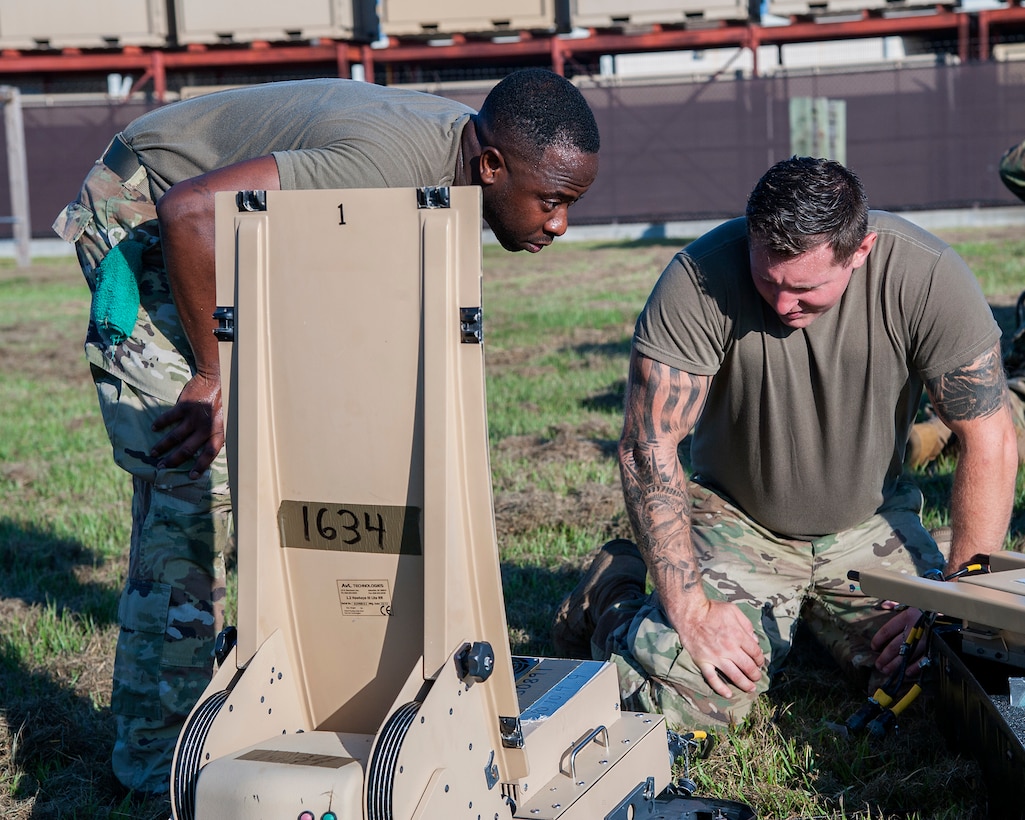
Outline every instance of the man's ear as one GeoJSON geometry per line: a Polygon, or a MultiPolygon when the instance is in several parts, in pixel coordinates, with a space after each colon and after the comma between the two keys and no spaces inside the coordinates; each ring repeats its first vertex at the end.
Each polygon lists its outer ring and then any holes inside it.
{"type": "Polygon", "coordinates": [[[862,265],[867,258],[869,253],[874,245],[877,238],[877,233],[871,232],[866,235],[858,249],[856,250],[852,260],[852,268],[856,269],[862,265]]]}
{"type": "Polygon", "coordinates": [[[482,147],[479,163],[480,180],[482,184],[489,185],[494,184],[502,173],[506,172],[506,167],[504,158],[498,148],[490,146],[482,147]]]}

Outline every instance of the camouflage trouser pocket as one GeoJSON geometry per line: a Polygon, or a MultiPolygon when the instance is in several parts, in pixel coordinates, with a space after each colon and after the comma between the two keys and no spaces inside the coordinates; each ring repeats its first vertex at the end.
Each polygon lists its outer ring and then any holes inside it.
{"type": "Polygon", "coordinates": [[[115,463],[133,476],[149,482],[155,481],[157,474],[157,459],[149,455],[149,451],[158,438],[152,430],[152,424],[158,413],[170,408],[173,404],[164,405],[147,412],[134,393],[122,379],[108,373],[95,365],[90,366],[104,423],[111,445],[115,463]]]}
{"type": "Polygon", "coordinates": [[[192,479],[189,474],[194,462],[190,460],[177,467],[159,467],[160,458],[149,455],[151,448],[164,434],[153,431],[153,424],[159,416],[174,406],[176,396],[156,396],[132,385],[92,363],[91,371],[103,420],[112,448],[113,459],[117,465],[134,477],[153,484],[160,489],[197,502],[207,499],[211,493],[226,496],[228,479],[226,457],[223,450],[208,470],[199,479],[192,479]]]}
{"type": "Polygon", "coordinates": [[[163,715],[163,708],[160,697],[161,669],[171,592],[171,585],[147,581],[131,580],[126,586],[119,601],[118,618],[121,628],[115,660],[115,671],[111,699],[111,709],[115,714],[157,720],[163,715]]]}

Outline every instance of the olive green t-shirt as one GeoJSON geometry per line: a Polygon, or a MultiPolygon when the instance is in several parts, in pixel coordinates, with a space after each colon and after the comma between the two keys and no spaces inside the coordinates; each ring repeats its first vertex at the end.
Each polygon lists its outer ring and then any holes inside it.
{"type": "Polygon", "coordinates": [[[274,154],[283,189],[413,187],[453,183],[461,133],[474,111],[463,104],[434,95],[351,80],[321,79],[267,84],[227,90],[185,100],[154,110],[134,120],[123,133],[147,170],[154,202],[174,183],[239,161],[274,154]]]}
{"type": "Polygon", "coordinates": [[[879,234],[865,264],[855,271],[840,302],[804,329],[789,329],[755,290],[750,271],[745,219],[736,219],[719,226],[678,253],[663,272],[637,322],[633,344],[639,353],[688,373],[713,376],[706,404],[692,434],[692,468],[701,481],[722,493],[768,530],[791,537],[816,537],[848,529],[872,516],[892,490],[901,472],[908,434],[926,381],[970,362],[997,343],[1000,332],[976,279],[958,254],[937,238],[892,213],[870,212],[870,230],[879,234]]]}

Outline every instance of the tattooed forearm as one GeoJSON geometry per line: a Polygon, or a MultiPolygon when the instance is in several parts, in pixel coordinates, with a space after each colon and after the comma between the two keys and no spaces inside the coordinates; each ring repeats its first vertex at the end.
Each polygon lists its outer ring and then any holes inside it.
{"type": "Polygon", "coordinates": [[[953,422],[981,418],[991,415],[1003,406],[1006,401],[1006,385],[998,347],[988,351],[966,366],[953,370],[927,382],[926,386],[936,408],[944,419],[953,422]]]}
{"type": "Polygon", "coordinates": [[[631,387],[628,392],[626,417],[620,447],[620,463],[626,506],[640,549],[644,555],[657,587],[687,590],[698,584],[700,579],[690,537],[690,508],[686,476],[677,454],[677,446],[693,425],[704,401],[708,378],[691,375],[643,358],[635,357],[631,365],[631,387]]]}

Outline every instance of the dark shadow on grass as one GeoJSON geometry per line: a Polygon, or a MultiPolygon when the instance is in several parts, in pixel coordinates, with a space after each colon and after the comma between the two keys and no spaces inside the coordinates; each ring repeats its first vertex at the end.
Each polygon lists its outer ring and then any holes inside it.
{"type": "Polygon", "coordinates": [[[89,697],[77,694],[67,680],[56,679],[46,670],[29,670],[21,664],[18,651],[9,641],[0,639],[0,702],[12,742],[0,755],[0,760],[8,773],[5,793],[0,796],[0,815],[49,820],[68,817],[111,818],[167,818],[169,809],[165,801],[130,796],[113,775],[110,764],[114,733],[113,719],[108,707],[97,707],[89,697]]]}
{"type": "Polygon", "coordinates": [[[598,412],[613,413],[621,417],[624,411],[625,391],[626,383],[625,379],[612,384],[605,392],[589,395],[581,399],[580,406],[585,409],[598,412]]]}
{"type": "Polygon", "coordinates": [[[514,636],[522,634],[523,640],[512,639],[511,648],[514,655],[557,656],[551,641],[551,628],[557,608],[561,602],[572,590],[583,576],[584,568],[568,566],[555,570],[540,567],[519,565],[503,562],[501,569],[508,625],[514,636]]]}
{"type": "Polygon", "coordinates": [[[694,239],[667,236],[665,225],[653,224],[647,228],[645,232],[640,238],[632,240],[614,240],[596,243],[593,247],[597,250],[602,249],[633,249],[660,247],[670,247],[681,249],[694,239]]]}
{"type": "Polygon", "coordinates": [[[76,576],[76,568],[98,566],[103,558],[80,542],[56,535],[52,530],[0,517],[0,599],[19,599],[30,605],[54,604],[59,610],[68,610],[92,618],[99,626],[112,623],[116,620],[119,592],[100,583],[82,583],[76,576]]]}
{"type": "Polygon", "coordinates": [[[628,358],[631,350],[632,337],[625,337],[619,340],[597,343],[585,343],[577,345],[571,347],[572,351],[581,356],[594,356],[608,358],[628,358]]]}
{"type": "Polygon", "coordinates": [[[620,358],[624,359],[624,377],[610,384],[604,392],[586,396],[579,402],[582,408],[599,412],[613,412],[620,416],[623,414],[626,388],[625,363],[628,360],[631,348],[631,338],[625,338],[618,341],[601,343],[586,343],[572,347],[575,354],[582,357],[596,357],[610,360],[620,358]]]}

